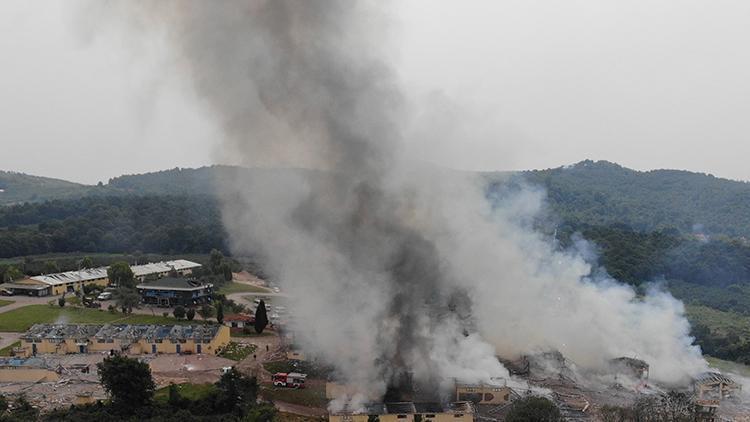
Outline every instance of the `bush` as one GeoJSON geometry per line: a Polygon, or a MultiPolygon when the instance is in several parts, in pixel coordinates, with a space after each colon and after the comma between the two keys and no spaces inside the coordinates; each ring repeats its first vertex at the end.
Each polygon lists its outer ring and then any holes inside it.
{"type": "Polygon", "coordinates": [[[543,397],[530,396],[518,400],[513,403],[510,410],[505,420],[508,422],[523,422],[536,421],[553,422],[564,421],[559,410],[553,402],[543,397]]]}
{"type": "Polygon", "coordinates": [[[186,316],[186,312],[184,307],[180,306],[176,306],[174,309],[173,314],[177,319],[181,319],[185,317],[186,316]]]}
{"type": "Polygon", "coordinates": [[[165,317],[165,318],[169,316],[169,313],[165,311],[165,312],[162,313],[163,317],[165,317]]]}
{"type": "Polygon", "coordinates": [[[66,300],[64,296],[63,296],[58,299],[58,304],[60,307],[64,307],[66,302],[66,300]]]}
{"type": "Polygon", "coordinates": [[[189,308],[186,313],[186,317],[188,321],[192,321],[194,318],[196,313],[195,309],[191,308],[189,308]]]}

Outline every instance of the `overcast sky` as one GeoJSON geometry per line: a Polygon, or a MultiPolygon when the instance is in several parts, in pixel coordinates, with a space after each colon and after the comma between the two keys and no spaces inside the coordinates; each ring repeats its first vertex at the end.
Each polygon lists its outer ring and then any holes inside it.
{"type": "MultiPolygon", "coordinates": [[[[555,167],[588,158],[614,161],[635,169],[676,168],[711,173],[722,177],[750,180],[750,11],[750,2],[744,0],[544,1],[456,1],[412,0],[393,2],[394,64],[414,108],[413,125],[407,129],[410,153],[416,158],[462,169],[500,170],[555,167]]],[[[0,69],[0,168],[91,183],[125,173],[136,173],[176,167],[192,167],[216,163],[219,132],[185,83],[164,71],[158,39],[151,45],[134,47],[126,37],[93,33],[81,21],[74,2],[6,0],[0,2],[0,50],[3,60],[0,69]]]]}

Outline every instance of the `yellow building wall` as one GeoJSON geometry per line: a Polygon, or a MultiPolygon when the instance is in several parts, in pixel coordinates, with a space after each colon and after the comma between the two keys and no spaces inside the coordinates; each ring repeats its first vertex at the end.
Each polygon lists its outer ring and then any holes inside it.
{"type": "Polygon", "coordinates": [[[480,396],[481,398],[478,404],[502,404],[510,402],[513,396],[513,391],[508,387],[482,386],[458,386],[456,389],[456,401],[474,401],[474,397],[480,396]]]}
{"type": "MultiPolygon", "coordinates": [[[[142,338],[139,342],[130,344],[129,350],[129,354],[150,354],[152,351],[152,344],[157,345],[157,353],[173,354],[177,352],[177,345],[179,344],[181,353],[197,353],[197,345],[193,339],[189,339],[182,343],[173,343],[169,340],[165,340],[160,343],[151,343],[142,338]]],[[[36,354],[57,354],[80,353],[80,348],[75,339],[67,339],[61,343],[57,343],[51,342],[45,339],[38,343],[33,343],[25,340],[21,340],[21,346],[29,356],[32,354],[33,347],[32,344],[36,344],[36,354]]],[[[227,345],[230,341],[230,328],[225,326],[220,326],[215,337],[208,343],[201,343],[201,354],[217,354],[221,348],[227,345]]],[[[110,343],[99,343],[96,338],[89,338],[86,347],[86,351],[90,353],[101,352],[106,352],[112,350],[122,350],[122,344],[120,339],[115,339],[110,343]]]]}
{"type": "Polygon", "coordinates": [[[103,278],[84,281],[72,282],[64,284],[52,286],[52,295],[60,295],[64,293],[68,292],[68,286],[73,286],[73,291],[78,291],[82,289],[84,285],[96,285],[102,287],[106,287],[109,285],[109,281],[107,277],[103,278]]]}
{"type": "Polygon", "coordinates": [[[40,382],[51,382],[59,380],[59,375],[55,372],[47,369],[39,368],[23,368],[25,367],[11,368],[5,367],[0,369],[0,383],[13,382],[27,382],[31,383],[40,382]]]}
{"type": "Polygon", "coordinates": [[[405,414],[406,418],[398,418],[399,414],[385,414],[383,415],[379,415],[379,421],[382,422],[413,422],[414,420],[414,414],[405,414]]]}
{"type": "Polygon", "coordinates": [[[435,418],[424,418],[422,419],[428,421],[443,422],[474,422],[473,413],[438,413],[435,418]]]}

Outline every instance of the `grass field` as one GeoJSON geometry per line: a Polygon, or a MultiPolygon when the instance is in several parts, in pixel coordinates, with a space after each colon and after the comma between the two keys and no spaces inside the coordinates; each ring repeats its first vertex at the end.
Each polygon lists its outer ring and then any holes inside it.
{"type": "Polygon", "coordinates": [[[275,387],[269,383],[265,383],[261,385],[261,396],[268,400],[276,400],[304,406],[322,408],[326,408],[327,404],[327,400],[325,396],[325,388],[324,384],[308,385],[303,389],[295,389],[280,387],[275,387]]]}
{"type": "Polygon", "coordinates": [[[724,360],[707,356],[706,355],[706,359],[711,367],[718,369],[723,372],[731,372],[746,377],[750,377],[750,366],[743,365],[738,363],[724,360]]]}
{"type": "Polygon", "coordinates": [[[12,349],[16,347],[20,347],[22,342],[18,341],[17,341],[4,348],[0,349],[0,356],[11,356],[12,349]]]}
{"type": "Polygon", "coordinates": [[[4,300],[0,300],[0,307],[1,307],[14,303],[14,301],[4,300]]]}
{"type": "Polygon", "coordinates": [[[0,314],[0,331],[21,332],[28,330],[34,323],[51,323],[58,321],[70,323],[95,324],[113,323],[126,324],[186,324],[190,323],[199,324],[203,322],[180,320],[170,317],[135,314],[125,315],[118,313],[111,313],[107,311],[94,309],[52,306],[46,305],[30,305],[0,314]]]}
{"type": "Polygon", "coordinates": [[[242,283],[231,282],[224,285],[218,290],[218,293],[226,295],[236,293],[270,293],[270,290],[260,287],[242,283]]]}
{"type": "MultiPolygon", "coordinates": [[[[208,396],[217,390],[214,384],[193,384],[187,383],[185,384],[178,384],[177,389],[182,397],[189,400],[195,400],[202,399],[208,396]]],[[[168,401],[169,395],[169,386],[156,390],[154,397],[155,401],[164,403],[168,401]]]]}
{"type": "Polygon", "coordinates": [[[746,341],[750,340],[750,317],[733,312],[727,312],[700,305],[687,305],[686,310],[687,316],[691,323],[698,323],[706,326],[713,332],[725,334],[729,332],[735,333],[746,341]]]}

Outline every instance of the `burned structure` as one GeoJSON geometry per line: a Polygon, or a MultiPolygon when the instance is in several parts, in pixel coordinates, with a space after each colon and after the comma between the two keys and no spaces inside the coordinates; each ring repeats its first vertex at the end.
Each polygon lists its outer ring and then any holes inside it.
{"type": "Polygon", "coordinates": [[[696,399],[696,403],[705,406],[718,406],[722,400],[736,397],[741,390],[742,386],[729,377],[720,373],[714,372],[703,373],[693,381],[694,392],[696,399]]]}
{"type": "Polygon", "coordinates": [[[440,422],[474,422],[474,408],[470,402],[456,402],[445,404],[436,403],[404,402],[395,402],[393,403],[384,403],[368,404],[356,409],[350,409],[346,408],[338,411],[331,412],[329,416],[329,422],[369,422],[376,418],[380,422],[417,422],[421,421],[440,422]]]}
{"type": "Polygon", "coordinates": [[[194,354],[216,354],[230,342],[229,327],[221,325],[127,325],[51,324],[35,324],[21,338],[21,348],[26,356],[41,354],[66,354],[116,351],[131,354],[185,353],[194,354]]]}

